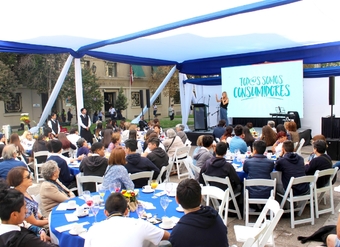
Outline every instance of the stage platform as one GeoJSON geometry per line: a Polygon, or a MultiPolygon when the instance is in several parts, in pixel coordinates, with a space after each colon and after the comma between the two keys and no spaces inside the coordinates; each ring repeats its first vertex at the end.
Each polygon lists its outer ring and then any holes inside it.
{"type": "MultiPolygon", "coordinates": [[[[192,145],[196,145],[197,139],[200,135],[212,135],[213,129],[210,129],[206,130],[192,131],[186,132],[188,138],[192,143],[192,145]]],[[[304,146],[309,145],[312,137],[311,134],[311,129],[307,128],[300,128],[298,130],[300,138],[304,138],[305,140],[304,146]]],[[[255,127],[256,130],[261,136],[262,128],[255,127]]]]}

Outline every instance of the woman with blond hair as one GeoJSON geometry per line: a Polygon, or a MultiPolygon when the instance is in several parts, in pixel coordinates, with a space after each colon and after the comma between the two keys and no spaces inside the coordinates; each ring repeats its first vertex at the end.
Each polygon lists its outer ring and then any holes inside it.
{"type": "Polygon", "coordinates": [[[220,102],[220,120],[224,119],[226,122],[226,126],[229,126],[228,117],[228,112],[227,110],[229,102],[229,99],[226,91],[225,90],[222,94],[222,96],[219,100],[217,93],[216,96],[216,101],[219,102],[220,102]]]}

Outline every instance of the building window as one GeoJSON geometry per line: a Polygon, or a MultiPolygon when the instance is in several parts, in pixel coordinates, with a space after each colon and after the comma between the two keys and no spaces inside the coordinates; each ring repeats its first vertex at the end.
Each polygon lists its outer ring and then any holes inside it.
{"type": "Polygon", "coordinates": [[[140,106],[140,96],[139,92],[131,92],[131,95],[132,107],[135,107],[140,106]]]}
{"type": "Polygon", "coordinates": [[[107,62],[106,69],[106,76],[111,77],[117,77],[117,63],[113,63],[107,62]]]}
{"type": "Polygon", "coordinates": [[[82,69],[89,69],[90,67],[90,61],[88,60],[83,60],[81,63],[82,69]]]}
{"type": "Polygon", "coordinates": [[[155,99],[154,103],[157,105],[161,105],[161,95],[160,95],[155,99]]]}
{"type": "Polygon", "coordinates": [[[5,107],[5,113],[13,113],[22,112],[22,100],[21,93],[17,93],[12,95],[11,99],[5,102],[4,101],[5,107]]]}

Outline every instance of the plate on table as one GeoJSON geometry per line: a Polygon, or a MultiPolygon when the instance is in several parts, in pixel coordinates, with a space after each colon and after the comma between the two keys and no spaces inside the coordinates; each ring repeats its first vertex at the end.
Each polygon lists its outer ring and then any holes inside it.
{"type": "Polygon", "coordinates": [[[78,213],[77,216],[79,218],[85,217],[89,215],[89,210],[88,209],[84,209],[82,213],[78,213]]]}
{"type": "Polygon", "coordinates": [[[156,190],[152,189],[150,190],[142,189],[142,192],[145,193],[152,193],[156,190]]]}
{"type": "Polygon", "coordinates": [[[184,212],[184,209],[182,207],[178,206],[176,209],[176,211],[180,212],[184,212]]]}
{"type": "Polygon", "coordinates": [[[70,210],[74,210],[78,207],[75,206],[73,207],[68,207],[65,209],[70,210]]]}
{"type": "Polygon", "coordinates": [[[160,222],[159,227],[165,230],[169,230],[174,228],[173,227],[176,225],[174,223],[168,226],[164,226],[162,222],[161,224],[160,222]]]}
{"type": "Polygon", "coordinates": [[[168,197],[175,197],[176,195],[176,191],[172,191],[166,195],[170,196],[168,197]]]}

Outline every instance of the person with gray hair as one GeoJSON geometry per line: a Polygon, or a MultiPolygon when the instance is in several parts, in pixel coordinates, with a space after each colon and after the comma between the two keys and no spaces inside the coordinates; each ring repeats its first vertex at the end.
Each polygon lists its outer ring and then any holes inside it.
{"type": "Polygon", "coordinates": [[[60,170],[56,162],[51,159],[42,165],[41,169],[41,173],[43,177],[46,181],[41,184],[40,191],[41,202],[40,207],[41,205],[42,215],[48,219],[49,214],[55,206],[71,198],[76,197],[73,193],[58,180],[59,176],[60,170]]]}
{"type": "Polygon", "coordinates": [[[185,143],[187,140],[188,139],[186,133],[184,132],[185,126],[181,124],[177,124],[176,127],[177,136],[179,136],[184,144],[185,144],[185,143]]]}
{"type": "Polygon", "coordinates": [[[267,125],[271,127],[276,134],[277,132],[277,131],[275,127],[275,122],[271,120],[270,119],[267,123],[267,125]]]}
{"type": "Polygon", "coordinates": [[[23,162],[17,159],[17,155],[18,155],[16,148],[14,144],[8,144],[3,148],[2,157],[4,161],[2,163],[1,161],[0,170],[0,178],[2,178],[6,180],[8,172],[13,168],[15,167],[19,167],[21,166],[26,168],[27,169],[28,169],[27,165],[23,162]]]}
{"type": "Polygon", "coordinates": [[[165,147],[167,153],[169,157],[172,157],[174,154],[176,149],[179,148],[183,147],[185,146],[180,137],[176,135],[176,133],[173,129],[169,129],[166,131],[167,135],[167,139],[164,140],[163,143],[165,147]]]}

